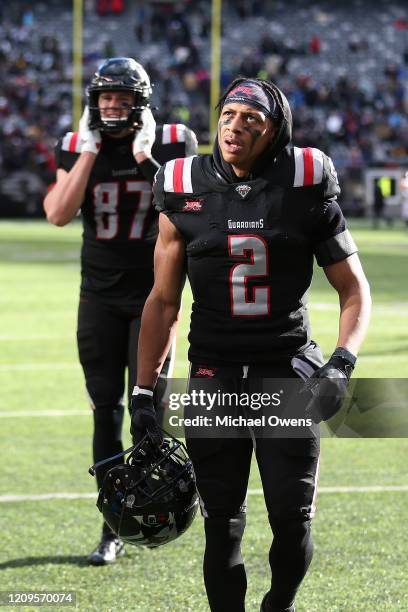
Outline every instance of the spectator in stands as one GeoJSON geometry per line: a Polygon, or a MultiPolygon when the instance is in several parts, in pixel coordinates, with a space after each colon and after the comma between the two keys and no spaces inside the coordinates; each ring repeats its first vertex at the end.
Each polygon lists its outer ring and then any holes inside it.
{"type": "Polygon", "coordinates": [[[319,54],[321,49],[321,41],[319,36],[315,34],[312,38],[310,42],[310,50],[312,54],[319,54]]]}
{"type": "Polygon", "coordinates": [[[408,171],[406,171],[400,183],[401,201],[401,217],[405,224],[408,230],[408,171]]]}
{"type": "Polygon", "coordinates": [[[379,226],[379,221],[385,218],[385,200],[380,184],[380,179],[375,181],[374,192],[373,215],[373,226],[376,230],[379,226]]]}
{"type": "MultiPolygon", "coordinates": [[[[395,26],[386,54],[376,56],[376,68],[370,70],[373,60],[367,41],[373,50],[376,40],[382,44],[381,31],[364,29],[364,40],[357,24],[357,9],[350,6],[347,15],[349,28],[343,38],[328,37],[322,29],[314,7],[304,8],[304,18],[296,23],[296,37],[290,28],[284,29],[281,23],[290,23],[291,9],[279,9],[279,23],[273,18],[279,8],[259,0],[224,2],[223,61],[221,80],[224,86],[238,75],[258,75],[275,80],[287,91],[296,113],[294,140],[298,145],[322,147],[344,166],[378,164],[394,159],[400,163],[408,159],[408,91],[406,87],[406,65],[408,56],[404,18],[390,17],[390,24],[395,26]],[[333,114],[338,115],[342,129],[326,133],[322,128],[333,114]],[[236,46],[242,39],[251,51],[243,58],[236,55],[236,46]],[[320,40],[315,42],[312,56],[310,45],[313,35],[320,40]],[[349,62],[344,55],[353,50],[349,62]],[[309,63],[314,68],[307,75],[309,63]],[[341,47],[343,55],[336,53],[341,47]]],[[[13,152],[13,143],[5,145],[10,125],[17,126],[24,141],[30,128],[38,126],[47,136],[43,144],[51,150],[55,139],[65,132],[71,119],[71,46],[66,36],[50,29],[38,3],[29,3],[16,0],[0,16],[0,72],[2,76],[3,95],[7,100],[7,106],[0,109],[0,155],[6,164],[18,158],[13,152]]],[[[176,3],[144,3],[141,9],[125,2],[123,16],[115,13],[115,23],[131,18],[138,23],[136,44],[149,60],[149,69],[158,85],[154,93],[157,119],[162,122],[174,121],[180,109],[179,93],[186,90],[186,75],[195,74],[195,82],[188,90],[182,104],[191,109],[191,128],[197,131],[200,142],[208,140],[209,110],[209,80],[199,76],[209,70],[210,33],[207,0],[181,0],[176,3]],[[205,25],[202,15],[208,15],[205,25]]],[[[120,53],[123,41],[114,37],[114,32],[106,33],[106,20],[97,16],[96,7],[103,16],[116,9],[115,0],[95,0],[92,4],[92,22],[84,27],[97,27],[92,46],[84,45],[84,73],[89,76],[100,59],[107,56],[104,44],[111,38],[116,53],[120,53]],[[106,35],[97,37],[102,29],[106,35]]],[[[340,24],[344,9],[340,4],[333,7],[330,18],[340,24]]],[[[54,1],[49,6],[63,16],[67,4],[54,1]]],[[[372,7],[365,17],[374,23],[377,8],[372,7]]],[[[393,6],[399,0],[391,0],[389,15],[393,6]]]]}

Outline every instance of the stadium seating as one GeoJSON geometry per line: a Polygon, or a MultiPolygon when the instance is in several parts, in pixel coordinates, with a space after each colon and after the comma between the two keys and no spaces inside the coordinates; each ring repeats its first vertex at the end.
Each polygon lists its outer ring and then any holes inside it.
{"type": "MultiPolygon", "coordinates": [[[[331,154],[338,169],[364,167],[368,164],[408,163],[408,95],[406,85],[408,55],[406,6],[403,0],[378,0],[374,5],[366,0],[332,2],[323,0],[311,4],[303,0],[265,2],[258,0],[237,2],[223,0],[222,86],[239,74],[271,78],[288,93],[295,115],[294,139],[299,146],[318,146],[331,154]]],[[[72,3],[67,0],[49,0],[31,4],[16,0],[9,11],[0,10],[0,68],[5,91],[0,98],[0,216],[12,208],[26,214],[38,208],[45,190],[53,177],[52,151],[55,139],[71,127],[72,29],[72,3]],[[26,188],[27,173],[37,175],[31,189],[26,188]],[[10,174],[15,192],[11,205],[9,200],[10,174]],[[32,201],[27,204],[27,191],[32,201]]],[[[187,123],[197,132],[200,144],[209,141],[210,39],[210,0],[176,2],[126,2],[122,13],[98,14],[94,0],[84,1],[84,87],[100,61],[110,55],[133,55],[145,65],[155,84],[153,101],[157,108],[155,115],[159,122],[179,121],[187,123]]]]}

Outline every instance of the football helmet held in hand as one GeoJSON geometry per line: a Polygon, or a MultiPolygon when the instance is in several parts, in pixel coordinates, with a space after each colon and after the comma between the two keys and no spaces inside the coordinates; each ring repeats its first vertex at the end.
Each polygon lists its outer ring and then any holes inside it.
{"type": "MultiPolygon", "coordinates": [[[[198,508],[198,498],[193,467],[182,442],[166,434],[161,448],[154,445],[148,435],[132,448],[125,464],[117,465],[107,472],[100,490],[97,505],[107,523],[119,538],[129,544],[146,546],[150,548],[161,546],[177,538],[185,532],[192,523],[198,508]]],[[[97,463],[91,470],[98,467],[97,463]]]]}
{"type": "Polygon", "coordinates": [[[132,58],[122,57],[116,57],[105,60],[99,67],[87,89],[88,103],[90,114],[89,126],[92,130],[97,129],[107,132],[117,132],[127,127],[139,129],[142,125],[141,116],[143,110],[148,107],[152,89],[149,76],[141,65],[132,58]],[[99,94],[104,91],[131,91],[134,96],[134,102],[126,119],[118,118],[106,118],[102,119],[98,103],[99,94]]]}

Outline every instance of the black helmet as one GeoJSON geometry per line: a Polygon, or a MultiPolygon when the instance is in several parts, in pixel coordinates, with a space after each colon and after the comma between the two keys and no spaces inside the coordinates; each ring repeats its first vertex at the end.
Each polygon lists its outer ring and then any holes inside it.
{"type": "Polygon", "coordinates": [[[89,123],[90,129],[97,129],[109,132],[119,131],[126,127],[140,127],[140,116],[142,111],[149,106],[149,100],[152,90],[149,76],[141,65],[132,58],[122,57],[106,59],[99,67],[87,89],[88,104],[90,116],[89,123]],[[98,105],[99,94],[105,90],[129,91],[134,93],[134,102],[127,119],[102,119],[98,105]]]}
{"type": "Polygon", "coordinates": [[[171,436],[165,437],[161,447],[154,446],[148,434],[131,450],[125,464],[117,465],[107,472],[100,490],[97,505],[107,523],[118,537],[128,544],[137,545],[144,545],[151,548],[163,545],[175,539],[185,532],[192,523],[198,508],[198,497],[192,463],[187,454],[184,444],[171,436]]]}

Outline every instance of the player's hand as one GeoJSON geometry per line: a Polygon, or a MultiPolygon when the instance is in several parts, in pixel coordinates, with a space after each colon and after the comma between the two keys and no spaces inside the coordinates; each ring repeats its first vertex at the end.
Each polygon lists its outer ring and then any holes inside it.
{"type": "Polygon", "coordinates": [[[311,419],[316,423],[330,419],[340,410],[347,395],[347,389],[349,380],[353,370],[356,359],[353,355],[344,349],[340,348],[335,350],[333,354],[327,363],[316,371],[304,384],[301,390],[301,394],[308,396],[308,402],[305,409],[306,416],[311,419]]]}
{"type": "Polygon", "coordinates": [[[135,444],[139,442],[147,433],[155,445],[160,446],[163,440],[163,435],[161,430],[158,425],[153,400],[153,391],[146,389],[141,389],[135,385],[131,399],[131,426],[130,431],[135,444]]]}
{"type": "Polygon", "coordinates": [[[101,144],[101,136],[99,130],[91,130],[89,127],[89,110],[88,106],[85,106],[84,110],[79,123],[79,135],[81,143],[81,152],[90,152],[96,155],[99,151],[101,144]]]}
{"type": "Polygon", "coordinates": [[[133,142],[133,155],[135,156],[140,153],[144,153],[147,157],[151,157],[151,149],[155,140],[156,132],[156,123],[150,108],[146,108],[142,111],[141,115],[142,127],[136,130],[133,142]]]}

